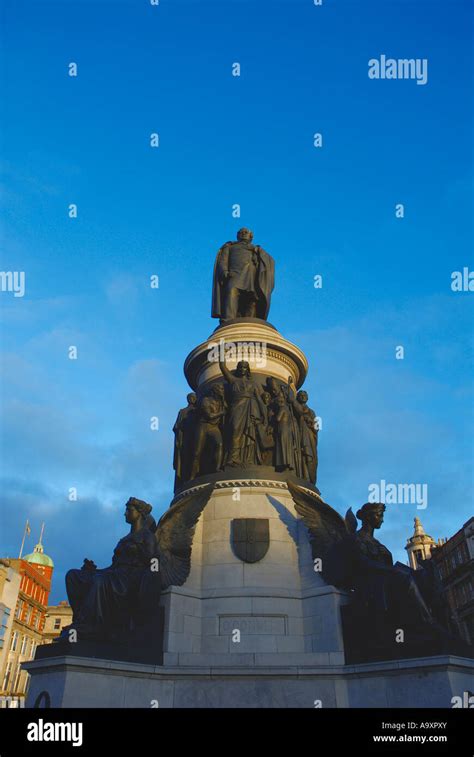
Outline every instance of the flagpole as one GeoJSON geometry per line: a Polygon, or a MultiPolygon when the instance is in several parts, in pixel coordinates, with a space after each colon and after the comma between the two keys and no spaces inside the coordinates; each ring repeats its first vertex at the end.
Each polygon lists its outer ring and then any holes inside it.
{"type": "Polygon", "coordinates": [[[27,532],[29,529],[29,522],[27,518],[26,522],[23,537],[22,541],[19,555],[19,559],[21,559],[22,554],[24,546],[24,544],[27,532]]]}

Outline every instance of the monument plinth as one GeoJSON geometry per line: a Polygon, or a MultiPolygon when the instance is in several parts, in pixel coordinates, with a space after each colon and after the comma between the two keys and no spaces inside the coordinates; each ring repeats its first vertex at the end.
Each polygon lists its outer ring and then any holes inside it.
{"type": "Polygon", "coordinates": [[[163,597],[167,622],[165,629],[164,664],[222,667],[253,665],[271,666],[344,664],[343,643],[339,617],[340,604],[345,601],[345,593],[327,585],[314,569],[311,551],[304,524],[297,516],[294,502],[285,481],[267,480],[263,478],[247,479],[236,476],[217,482],[197,527],[194,539],[192,566],[187,582],[179,588],[170,587],[163,597]]]}

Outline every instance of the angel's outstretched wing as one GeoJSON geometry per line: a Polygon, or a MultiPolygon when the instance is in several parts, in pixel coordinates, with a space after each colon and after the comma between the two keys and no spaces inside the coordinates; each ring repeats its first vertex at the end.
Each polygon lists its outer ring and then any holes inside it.
{"type": "Polygon", "coordinates": [[[341,587],[345,585],[348,569],[344,544],[348,536],[355,531],[352,517],[355,521],[352,511],[347,513],[345,520],[331,507],[319,498],[300,486],[288,481],[287,485],[295,504],[295,509],[309,530],[313,559],[320,559],[322,564],[322,576],[329,583],[341,587]]]}
{"type": "Polygon", "coordinates": [[[300,486],[288,481],[287,484],[295,504],[295,508],[309,530],[313,551],[313,556],[317,557],[327,553],[334,543],[345,537],[348,533],[344,519],[331,507],[319,498],[300,486]]]}
{"type": "Polygon", "coordinates": [[[192,541],[196,525],[200,515],[208,501],[214,487],[212,483],[186,496],[168,509],[160,519],[155,534],[156,539],[162,590],[170,585],[181,586],[186,580],[190,572],[192,541]]]}
{"type": "Polygon", "coordinates": [[[345,518],[345,522],[348,533],[355,533],[357,529],[357,519],[352,510],[352,508],[349,508],[346,513],[345,518]]]}

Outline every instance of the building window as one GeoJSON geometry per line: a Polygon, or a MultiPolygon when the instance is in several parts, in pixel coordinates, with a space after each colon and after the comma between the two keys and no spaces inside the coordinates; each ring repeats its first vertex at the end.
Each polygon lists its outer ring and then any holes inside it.
{"type": "Polygon", "coordinates": [[[8,662],[6,666],[4,678],[2,686],[2,690],[6,691],[8,690],[8,686],[10,679],[12,666],[12,662],[8,662]]]}
{"type": "Polygon", "coordinates": [[[32,610],[32,607],[30,606],[27,607],[26,615],[24,621],[27,624],[31,623],[30,622],[32,610]]]}
{"type": "Polygon", "coordinates": [[[12,689],[12,693],[16,693],[17,692],[21,674],[21,670],[20,665],[17,665],[16,667],[14,676],[12,677],[13,683],[12,689]]]}
{"type": "Polygon", "coordinates": [[[20,650],[20,654],[23,655],[25,654],[28,641],[28,637],[25,635],[24,634],[22,641],[20,650]]]}
{"type": "Polygon", "coordinates": [[[473,595],[473,587],[471,579],[466,579],[455,587],[456,591],[456,598],[459,605],[469,602],[473,595]]]}
{"type": "Polygon", "coordinates": [[[464,621],[468,635],[471,644],[474,643],[474,613],[472,613],[472,614],[465,618],[464,617],[464,621]]]}
{"type": "Polygon", "coordinates": [[[466,601],[465,596],[465,590],[463,584],[460,584],[455,587],[454,592],[455,590],[455,597],[457,606],[463,605],[466,601]]]}
{"type": "Polygon", "coordinates": [[[24,601],[23,600],[19,600],[15,611],[15,618],[20,618],[23,612],[24,605],[24,601]]]}
{"type": "Polygon", "coordinates": [[[16,651],[18,639],[18,632],[16,631],[14,631],[12,637],[10,649],[12,651],[16,651]]]}
{"type": "Polygon", "coordinates": [[[34,640],[32,640],[31,645],[30,659],[33,659],[35,654],[36,646],[36,644],[34,640]]]}
{"type": "Polygon", "coordinates": [[[450,556],[447,556],[443,563],[445,572],[445,578],[449,578],[451,571],[451,561],[450,556]]]}
{"type": "Polygon", "coordinates": [[[0,649],[2,649],[4,644],[4,640],[9,618],[11,613],[10,608],[0,603],[0,649]]]}
{"type": "Polygon", "coordinates": [[[18,670],[16,676],[15,684],[13,694],[17,694],[21,693],[22,689],[22,684],[23,672],[20,667],[21,666],[18,666],[18,670]]]}
{"type": "Polygon", "coordinates": [[[61,627],[61,618],[55,618],[54,625],[54,630],[59,630],[61,627]]]}

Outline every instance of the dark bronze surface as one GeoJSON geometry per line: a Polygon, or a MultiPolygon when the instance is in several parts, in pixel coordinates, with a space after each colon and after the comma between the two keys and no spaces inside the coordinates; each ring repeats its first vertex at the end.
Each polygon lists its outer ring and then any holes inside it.
{"type": "Polygon", "coordinates": [[[274,472],[285,473],[315,484],[317,479],[317,450],[318,434],[315,412],[307,405],[308,395],[303,390],[296,393],[291,379],[287,384],[275,378],[252,372],[247,361],[239,361],[236,370],[230,371],[223,361],[219,363],[224,381],[215,381],[198,394],[198,399],[179,413],[175,426],[175,491],[185,488],[190,482],[203,476],[234,468],[237,476],[239,471],[261,466],[273,468],[274,472]]]}
{"type": "Polygon", "coordinates": [[[243,228],[238,231],[237,240],[225,243],[218,251],[214,268],[212,302],[212,317],[219,318],[223,323],[237,318],[258,318],[266,320],[270,306],[270,300],[274,285],[274,262],[272,257],[260,247],[252,244],[253,234],[249,229],[243,228]]]}
{"type": "Polygon", "coordinates": [[[269,520],[264,518],[244,518],[232,520],[231,529],[231,541],[233,550],[236,556],[244,562],[253,563],[260,561],[267,553],[270,543],[269,520]]]}
{"type": "Polygon", "coordinates": [[[188,406],[179,411],[173,430],[175,437],[173,467],[175,471],[175,489],[179,487],[182,482],[189,479],[191,471],[192,458],[194,446],[194,441],[197,397],[195,393],[189,393],[187,396],[188,406]]]}
{"type": "Polygon", "coordinates": [[[409,656],[446,652],[472,654],[472,649],[449,628],[446,604],[441,594],[441,583],[434,561],[426,561],[422,568],[416,571],[398,562],[394,564],[390,551],[374,537],[374,530],[381,527],[384,517],[385,505],[381,503],[367,503],[356,514],[363,524],[357,531],[357,522],[350,509],[344,521],[335,511],[299,486],[289,482],[288,486],[295,502],[295,508],[309,529],[313,558],[322,560],[322,575],[327,582],[351,592],[351,604],[343,610],[346,648],[352,661],[401,658],[409,656]],[[406,637],[403,643],[396,642],[396,633],[401,629],[406,637]]]}
{"type": "Polygon", "coordinates": [[[164,513],[157,526],[151,514],[152,506],[135,498],[130,498],[126,505],[125,517],[131,532],[121,539],[115,548],[111,566],[99,570],[92,560],[85,559],[82,568],[69,570],[66,576],[66,585],[69,602],[73,610],[73,623],[63,630],[56,644],[63,644],[70,654],[89,654],[91,643],[98,644],[103,652],[110,643],[110,655],[122,654],[127,646],[143,647],[143,655],[156,655],[156,638],[161,623],[159,604],[161,592],[170,585],[182,586],[190,572],[192,541],[197,521],[211,494],[214,485],[208,484],[198,491],[188,494],[164,513]],[[75,630],[78,643],[69,641],[75,636],[70,632],[75,630]]]}

